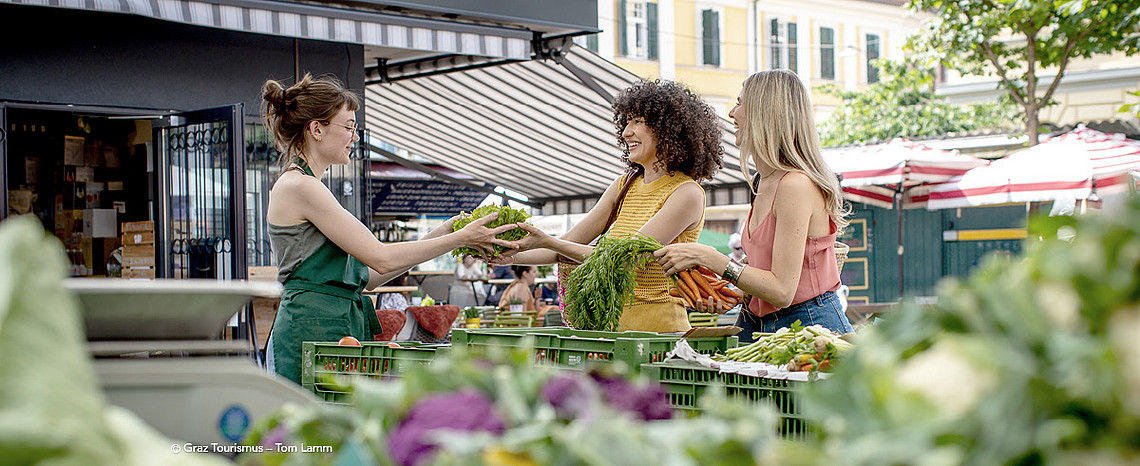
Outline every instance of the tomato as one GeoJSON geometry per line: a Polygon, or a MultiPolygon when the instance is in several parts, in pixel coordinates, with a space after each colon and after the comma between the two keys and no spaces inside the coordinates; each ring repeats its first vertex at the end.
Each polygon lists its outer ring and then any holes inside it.
{"type": "Polygon", "coordinates": [[[346,336],[339,340],[338,344],[342,346],[361,346],[361,343],[354,337],[350,336],[346,336]]]}

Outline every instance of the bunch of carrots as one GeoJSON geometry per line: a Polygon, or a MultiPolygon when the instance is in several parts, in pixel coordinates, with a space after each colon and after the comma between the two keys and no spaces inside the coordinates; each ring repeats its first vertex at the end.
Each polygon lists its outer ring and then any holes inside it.
{"type": "Polygon", "coordinates": [[[702,265],[694,268],[681,271],[674,275],[673,279],[675,287],[669,290],[670,296],[679,297],[686,301],[687,307],[698,308],[697,303],[707,303],[711,296],[718,304],[717,312],[722,313],[738,305],[742,300],[742,296],[726,286],[730,284],[702,265]]]}

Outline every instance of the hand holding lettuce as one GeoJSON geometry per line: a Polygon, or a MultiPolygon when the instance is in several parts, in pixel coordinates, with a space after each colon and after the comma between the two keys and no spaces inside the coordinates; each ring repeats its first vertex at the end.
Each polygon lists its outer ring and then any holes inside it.
{"type": "MultiPolygon", "coordinates": [[[[454,232],[461,230],[473,221],[493,213],[498,213],[498,217],[484,226],[491,229],[505,225],[525,222],[531,216],[523,211],[506,206],[496,205],[486,205],[477,208],[469,214],[465,212],[461,213],[459,218],[455,219],[452,226],[454,232]]],[[[517,241],[527,236],[528,232],[521,228],[514,228],[498,234],[496,238],[508,241],[517,241]]],[[[452,256],[459,257],[463,255],[486,256],[483,252],[467,246],[463,246],[452,251],[452,256]]],[[[494,255],[486,258],[496,257],[507,250],[499,245],[494,245],[494,255]]]]}

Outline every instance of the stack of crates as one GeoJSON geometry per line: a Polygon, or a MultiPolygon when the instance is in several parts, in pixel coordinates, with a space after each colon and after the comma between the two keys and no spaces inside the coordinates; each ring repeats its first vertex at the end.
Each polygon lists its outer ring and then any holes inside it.
{"type": "MultiPolygon", "coordinates": [[[[488,347],[519,347],[528,336],[535,348],[537,362],[553,364],[565,368],[581,368],[589,362],[603,362],[622,361],[635,372],[645,363],[663,361],[667,352],[672,350],[681,337],[677,335],[665,335],[649,332],[611,332],[579,330],[562,327],[536,327],[524,328],[452,329],[452,344],[456,346],[466,346],[475,350],[488,347]]],[[[689,345],[696,351],[706,354],[722,353],[737,346],[738,339],[734,336],[687,338],[689,345]]]]}
{"type": "Polygon", "coordinates": [[[122,278],[135,279],[155,279],[155,234],[153,221],[140,221],[138,222],[125,222],[121,223],[122,237],[122,278]]]}
{"type": "Polygon", "coordinates": [[[359,346],[346,346],[333,342],[302,342],[302,369],[301,380],[302,388],[315,394],[326,401],[341,403],[348,402],[349,393],[335,383],[334,376],[346,376],[353,375],[373,378],[398,377],[414,364],[422,365],[430,362],[441,348],[447,348],[449,345],[424,345],[417,342],[364,342],[359,346]]]}
{"type": "Polygon", "coordinates": [[[700,413],[698,401],[713,385],[721,386],[729,397],[741,398],[754,403],[770,402],[778,411],[781,417],[780,426],[780,433],[790,439],[803,439],[808,432],[808,427],[797,400],[798,394],[808,382],[804,381],[751,376],[735,373],[724,373],[692,362],[680,360],[671,360],[666,362],[649,363],[641,365],[641,372],[650,378],[659,382],[669,398],[670,403],[674,408],[692,413],[700,413]]]}

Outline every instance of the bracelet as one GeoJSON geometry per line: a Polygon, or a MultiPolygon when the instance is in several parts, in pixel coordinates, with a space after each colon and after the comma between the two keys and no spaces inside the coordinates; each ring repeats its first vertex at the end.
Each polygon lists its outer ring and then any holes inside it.
{"type": "Polygon", "coordinates": [[[730,258],[725,270],[720,274],[724,279],[735,285],[738,281],[744,269],[744,265],[734,259],[730,258]]]}

